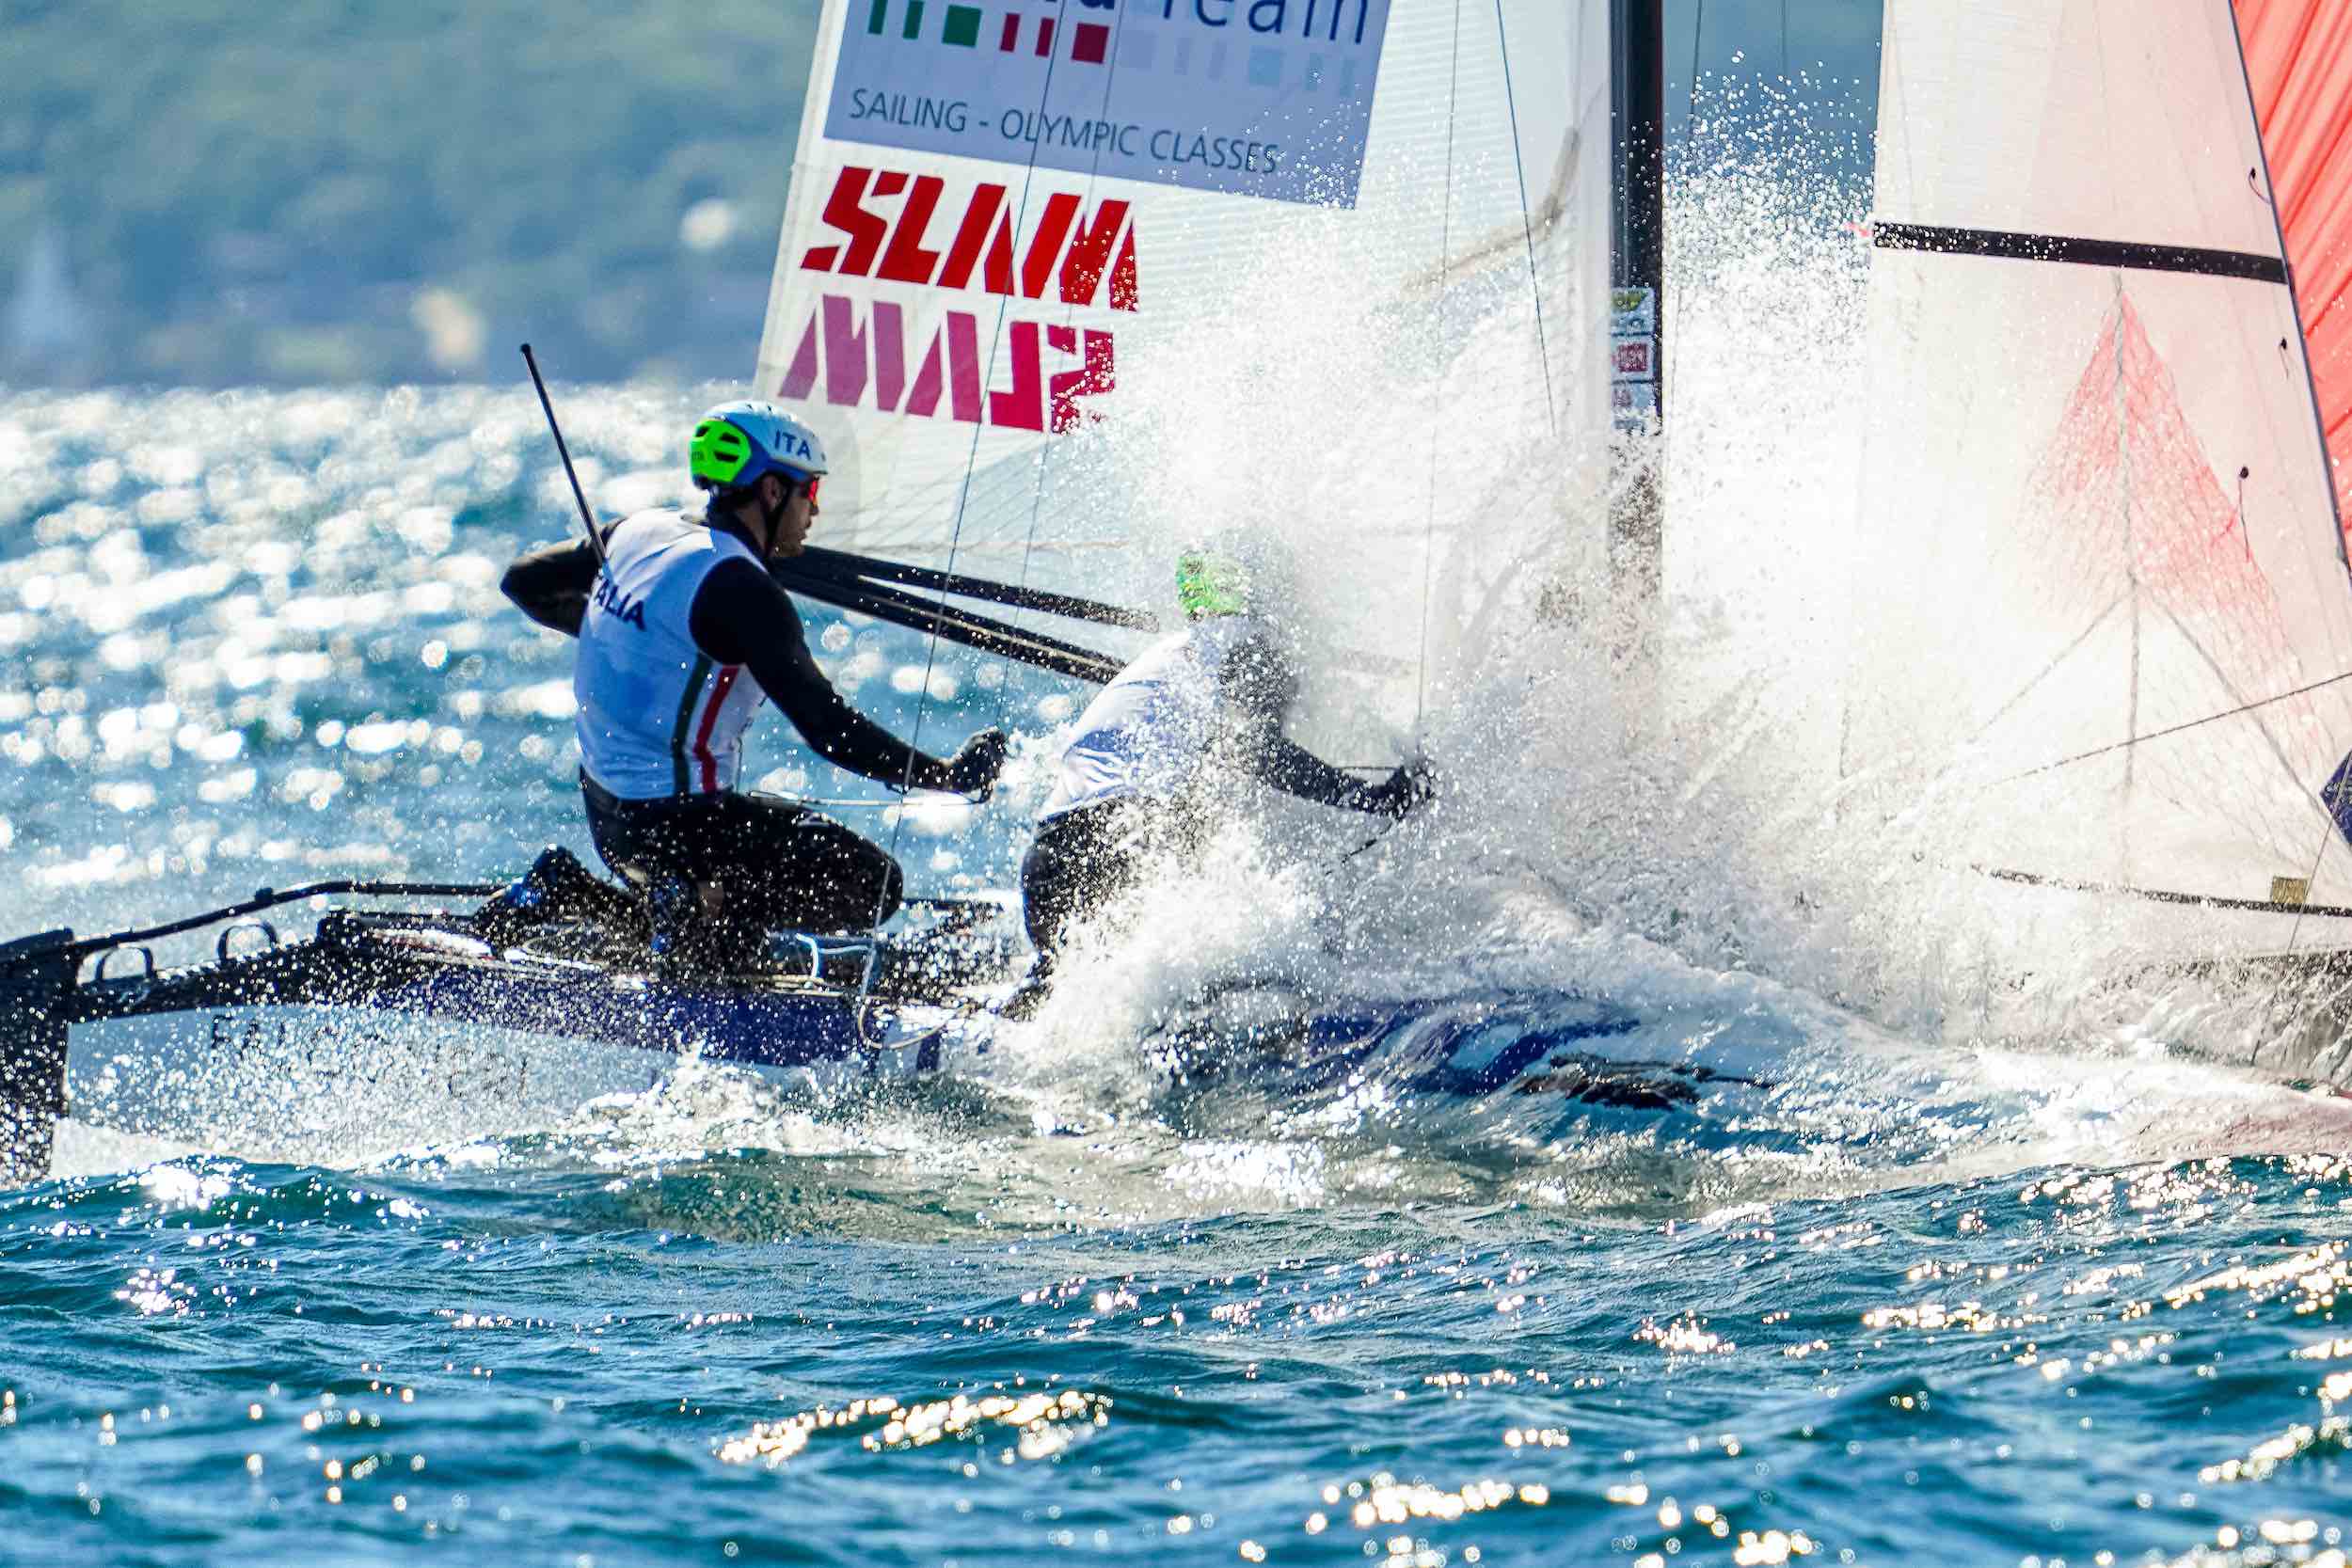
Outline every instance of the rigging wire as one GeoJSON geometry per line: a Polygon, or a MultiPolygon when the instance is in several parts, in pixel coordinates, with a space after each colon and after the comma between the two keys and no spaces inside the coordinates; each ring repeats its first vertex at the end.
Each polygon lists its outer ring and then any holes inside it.
{"type": "MultiPolygon", "coordinates": [[[[1412,734],[1416,752],[1420,749],[1425,701],[1430,609],[1433,594],[1435,542],[1435,510],[1439,481],[1441,431],[1433,420],[1431,436],[1430,473],[1424,531],[1424,556],[1416,675],[1416,697],[1412,734]]],[[[1441,202],[1440,258],[1437,276],[1438,282],[1438,318],[1441,350],[1444,326],[1444,299],[1450,264],[1450,231],[1454,174],[1454,135],[1457,119],[1461,0],[1454,0],[1448,102],[1445,179],[1441,202]]],[[[1437,391],[1442,393],[1442,379],[1437,391]]]]}
{"type": "Polygon", "coordinates": [[[1685,119],[1695,119],[1700,76],[1700,65],[1703,41],[1706,6],[1705,0],[1697,0],[1694,12],[1691,68],[1689,73],[1689,94],[1685,119]]]}
{"type": "MultiPolygon", "coordinates": [[[[1027,526],[1024,535],[1021,565],[1015,581],[1024,589],[1027,588],[1036,552],[1036,540],[1047,474],[1057,446],[1051,438],[1049,412],[1047,438],[1041,448],[1027,526]]],[[[1108,121],[1111,99],[1121,60],[1120,48],[1125,14],[1123,8],[1113,16],[1098,120],[1108,121]]],[[[1086,195],[1089,204],[1096,189],[1104,142],[1095,142],[1087,173],[1086,195]]],[[[994,722],[1001,729],[1012,690],[1009,685],[1001,687],[993,710],[994,722]]],[[[1113,286],[1117,262],[1114,254],[1096,286],[1107,290],[1113,286]]],[[[1063,298],[1063,325],[1070,326],[1073,313],[1072,301],[1063,298]]],[[[1033,143],[1030,169],[1034,172],[1037,147],[1042,143],[1033,143]]],[[[1135,221],[1132,213],[1122,221],[1131,227],[1135,221]]],[[[1084,364],[1084,340],[1079,346],[1084,364]]],[[[1057,27],[1062,19],[1057,11],[1057,27]]]]}
{"type": "MultiPolygon", "coordinates": [[[[2331,810],[2329,822],[2323,832],[2303,884],[2304,896],[2307,900],[2311,889],[2317,879],[2318,869],[2325,857],[2329,838],[2342,832],[2331,810]]],[[[2291,926],[2287,944],[2288,951],[2292,954],[2298,939],[2304,912],[2304,906],[2298,902],[2296,914],[2291,926]]],[[[2321,804],[2328,806],[2332,804],[2323,796],[2321,804]]],[[[2338,800],[2331,803],[2340,809],[2342,802],[2338,800]]]]}
{"type": "MultiPolygon", "coordinates": [[[[2295,342],[2300,353],[2303,383],[2323,467],[2331,477],[2327,488],[2330,513],[2332,547],[2338,562],[2352,569],[2352,557],[2347,556],[2341,494],[2333,481],[2335,467],[2331,458],[2328,426],[2311,360],[2311,341],[2300,294],[2290,263],[2286,288],[2288,306],[2296,325],[2295,342]]],[[[2233,6],[2230,14],[2249,113],[2255,128],[2254,145],[2259,160],[2258,168],[2249,167],[2248,182],[2269,213],[2280,257],[2291,261],[2281,214],[2275,199],[2276,182],[2272,175],[2268,147],[2263,133],[2261,107],[2256,99],[2245,51],[2244,26],[2233,6]]]]}
{"type": "Polygon", "coordinates": [[[2083,752],[1994,780],[1987,787],[1995,787],[2106,754],[2238,716],[2351,679],[2351,670],[2289,690],[2244,704],[2236,707],[2083,752]]]}
{"type": "MultiPolygon", "coordinates": [[[[888,895],[886,879],[868,929],[869,954],[852,1016],[862,1043],[874,1050],[889,1042],[874,1039],[867,1031],[878,963],[871,955],[878,952],[888,895]]],[[[936,624],[926,638],[926,654],[910,736],[910,758],[899,784],[901,796],[911,792],[914,748],[919,745],[941,636],[936,624]]],[[[968,509],[983,424],[976,421],[968,447],[964,471],[960,482],[946,560],[946,571],[955,570],[968,509]]],[[[1042,142],[1041,135],[1032,138],[1013,225],[1016,235],[1025,224],[1042,142]]],[[[981,384],[984,398],[1001,351],[1010,296],[1000,296],[991,339],[990,360],[981,384]]],[[[1047,55],[1046,71],[1041,86],[1037,110],[1041,122],[1050,98],[1059,48],[1047,55]]],[[[888,855],[896,863],[908,815],[901,809],[892,819],[888,855]]],[[[1062,33],[1069,0],[1057,0],[1050,24],[1057,34],[1062,33]]],[[[944,1023],[920,1037],[928,1040],[945,1027],[944,1023]]],[[[1024,586],[1028,566],[1025,556],[1024,586]]]]}
{"type": "MultiPolygon", "coordinates": [[[[1557,436],[1560,423],[1553,392],[1542,309],[1542,292],[1533,245],[1532,220],[1527,196],[1523,158],[1510,68],[1508,42],[1502,0],[1495,0],[1495,14],[1522,223],[1539,354],[1544,382],[1548,420],[1552,436],[1557,436]]],[[[1452,118],[1449,114],[1449,139],[1452,134],[1452,118]]]]}
{"type": "MultiPolygon", "coordinates": [[[[1056,451],[1049,411],[1047,437],[1040,449],[1026,527],[1024,533],[1021,564],[1015,582],[1026,590],[1035,561],[1037,536],[1047,473],[1056,451]]],[[[1108,51],[1109,57],[1098,119],[1106,119],[1121,57],[1120,50],[1125,14],[1123,9],[1113,17],[1108,51]]],[[[995,726],[1002,729],[1014,689],[1009,679],[1000,685],[992,716],[995,726]]],[[[1087,172],[1086,194],[1090,204],[1100,174],[1102,144],[1096,143],[1087,172]]],[[[1032,142],[1032,151],[1024,186],[1022,212],[1025,215],[1029,179],[1033,179],[1041,139],[1032,142]]],[[[1114,256],[1096,285],[1104,289],[1113,288],[1117,263],[1114,256]]],[[[1070,325],[1073,305],[1065,297],[1063,301],[1063,325],[1070,325]]],[[[1044,93],[1049,92],[1053,67],[1049,60],[1046,87],[1041,92],[1040,111],[1042,116],[1044,93]]],[[[1055,16],[1057,29],[1066,19],[1066,0],[1055,16]]],[[[1001,335],[1003,315],[1006,302],[1000,305],[998,331],[1001,335]]],[[[966,478],[967,487],[970,477],[970,463],[968,459],[966,478]]],[[[937,1033],[936,1029],[923,1037],[927,1040],[937,1033]]],[[[974,448],[977,451],[977,433],[976,428],[974,448]]],[[[1133,224],[1132,215],[1122,221],[1133,224]]],[[[1083,340],[1079,349],[1084,354],[1083,340]]]]}
{"type": "MultiPolygon", "coordinates": [[[[1533,245],[1532,212],[1528,201],[1523,155],[1510,70],[1508,33],[1501,0],[1495,0],[1498,51],[1503,75],[1532,305],[1549,428],[1556,437],[1559,424],[1542,309],[1542,287],[1533,245]]],[[[1419,752],[1425,711],[1430,616],[1433,602],[1436,545],[1435,514],[1439,478],[1439,433],[1432,431],[1430,483],[1424,522],[1424,550],[1416,679],[1415,711],[1412,728],[1415,751],[1419,752]]],[[[1440,340],[1444,331],[1444,296],[1451,265],[1451,219],[1454,180],[1454,151],[1458,115],[1458,86],[1461,37],[1461,0],[1455,0],[1452,20],[1444,185],[1441,205],[1438,315],[1440,340]]]]}
{"type": "MultiPolygon", "coordinates": [[[[1704,0],[1697,0],[1694,15],[1685,123],[1686,148],[1694,140],[1692,129],[1697,123],[1697,105],[1706,5],[1704,0]]],[[[1678,373],[1678,355],[1683,334],[1678,331],[1667,339],[1667,358],[1664,366],[1665,385],[1673,385],[1678,373]]],[[[1657,309],[1661,329],[1666,310],[1667,277],[1661,276],[1657,309]]],[[[1660,132],[1661,163],[1669,162],[1664,153],[1665,135],[1664,110],[1661,103],[1660,132]]],[[[1687,166],[1695,167],[1697,160],[1686,152],[1687,166]]],[[[1679,290],[1677,286],[1676,304],[1677,320],[1680,315],[1679,290]]],[[[1661,253],[1661,272],[1665,271],[1661,253]]]]}

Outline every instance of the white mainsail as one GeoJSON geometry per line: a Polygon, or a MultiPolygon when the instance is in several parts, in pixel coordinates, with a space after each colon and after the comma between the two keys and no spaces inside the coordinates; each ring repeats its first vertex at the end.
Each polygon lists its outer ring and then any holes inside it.
{"type": "Polygon", "coordinates": [[[1167,611],[1170,549],[1183,531],[1273,525],[1307,550],[1337,644],[1385,656],[1387,721],[1439,682],[1511,558],[1512,526],[1557,537],[1559,499],[1491,457],[1518,436],[1603,443],[1609,416],[1607,0],[1466,6],[1451,0],[828,0],[822,16],[755,389],[803,409],[845,455],[827,492],[822,542],[862,553],[1167,611]],[[1449,545],[1474,529],[1481,566],[1449,545]]]}
{"type": "MultiPolygon", "coordinates": [[[[2328,783],[2352,745],[2352,595],[2278,208],[2229,0],[1889,0],[1885,15],[1869,304],[1874,385],[1850,594],[1854,624],[1841,767],[1900,778],[1955,858],[2023,877],[2274,906],[2352,903],[2352,854],[2329,810],[2328,783]]],[[[2301,942],[2341,937],[2309,921],[2301,942]]]]}

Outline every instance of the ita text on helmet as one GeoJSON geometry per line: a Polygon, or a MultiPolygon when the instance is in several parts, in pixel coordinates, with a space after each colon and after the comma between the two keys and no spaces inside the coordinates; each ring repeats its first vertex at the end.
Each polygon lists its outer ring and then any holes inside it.
{"type": "Polygon", "coordinates": [[[689,447],[690,472],[697,487],[723,495],[748,489],[766,474],[774,473],[796,484],[811,484],[828,471],[823,442],[810,427],[770,402],[742,400],[711,408],[696,424],[689,447]]]}

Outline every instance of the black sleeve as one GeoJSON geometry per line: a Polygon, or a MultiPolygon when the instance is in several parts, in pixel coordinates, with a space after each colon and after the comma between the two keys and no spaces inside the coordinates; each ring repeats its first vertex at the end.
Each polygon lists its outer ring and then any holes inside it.
{"type": "Polygon", "coordinates": [[[746,666],[767,697],[784,713],[814,752],[838,767],[888,785],[935,789],[948,788],[946,764],[911,748],[849,706],[833,688],[812,657],[798,613],[785,592],[770,576],[747,561],[733,558],[712,568],[697,592],[690,611],[689,632],[699,648],[718,662],[746,666]]]}
{"type": "Polygon", "coordinates": [[[1371,787],[1296,745],[1280,733],[1283,716],[1296,691],[1296,676],[1279,652],[1263,641],[1254,641],[1238,645],[1229,656],[1220,673],[1229,736],[1237,755],[1252,777],[1296,798],[1345,809],[1367,811],[1377,809],[1371,787]]]}
{"type": "Polygon", "coordinates": [[[596,554],[585,539],[538,547],[517,558],[507,569],[501,581],[501,592],[536,624],[574,636],[579,636],[588,599],[600,566],[596,554]]]}
{"type": "Polygon", "coordinates": [[[1299,799],[1351,810],[1375,811],[1379,808],[1370,786],[1311,753],[1271,729],[1258,736],[1248,754],[1253,774],[1267,784],[1299,799]]]}

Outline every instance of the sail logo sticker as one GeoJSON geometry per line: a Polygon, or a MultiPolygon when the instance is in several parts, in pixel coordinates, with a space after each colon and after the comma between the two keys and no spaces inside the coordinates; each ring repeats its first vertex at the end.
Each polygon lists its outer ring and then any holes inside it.
{"type": "Polygon", "coordinates": [[[1613,289],[1611,368],[1613,427],[1623,432],[1644,430],[1658,412],[1657,362],[1657,304],[1655,291],[1646,287],[1613,289]]]}
{"type": "Polygon", "coordinates": [[[991,6],[920,0],[849,0],[823,129],[831,139],[1280,200],[1353,207],[1357,197],[1390,0],[1002,0],[991,6]]]}
{"type": "Polygon", "coordinates": [[[820,218],[833,234],[803,253],[802,270],[955,290],[975,287],[993,294],[1136,310],[1138,292],[1135,229],[1128,201],[1108,198],[1088,208],[1078,196],[1059,191],[1044,196],[1022,243],[1018,197],[1004,182],[975,183],[959,215],[947,220],[940,211],[948,182],[937,175],[915,176],[850,165],[838,170],[820,218]]]}
{"type": "Polygon", "coordinates": [[[1024,219],[1019,193],[1002,182],[977,182],[956,199],[946,178],[850,166],[836,170],[814,239],[797,260],[800,272],[863,281],[815,294],[775,395],[903,416],[946,419],[1006,429],[1059,435],[1100,416],[1082,401],[1112,389],[1115,377],[1115,336],[1109,328],[1008,317],[992,359],[984,346],[996,314],[946,303],[940,293],[1040,302],[1063,319],[1071,307],[1133,313],[1139,296],[1135,219],[1130,202],[1113,198],[1090,203],[1069,192],[1033,193],[1034,215],[1024,219]],[[877,284],[911,290],[902,297],[878,297],[877,284]]]}
{"type": "Polygon", "coordinates": [[[926,328],[900,304],[826,293],[817,299],[776,393],[791,400],[821,399],[830,405],[1041,433],[1062,434],[1101,416],[1079,401],[1113,388],[1115,365],[1113,334],[1103,330],[1017,320],[1007,325],[995,369],[1009,385],[984,385],[991,364],[983,353],[982,318],[972,310],[948,309],[926,328]]]}

